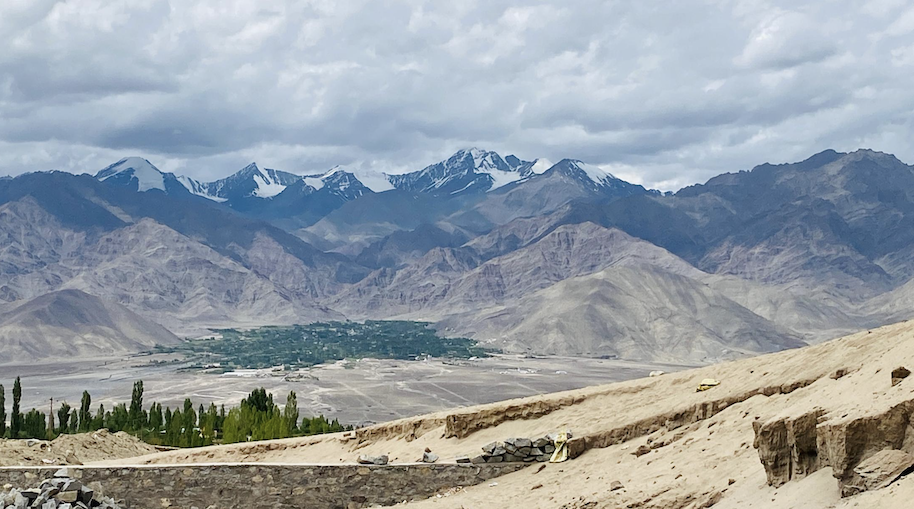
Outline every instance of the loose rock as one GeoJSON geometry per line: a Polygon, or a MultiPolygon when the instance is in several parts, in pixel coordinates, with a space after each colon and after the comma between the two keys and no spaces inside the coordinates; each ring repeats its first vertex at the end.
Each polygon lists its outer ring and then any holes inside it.
{"type": "Polygon", "coordinates": [[[0,507],[16,509],[38,508],[43,509],[86,509],[90,508],[111,509],[121,509],[112,499],[97,496],[95,492],[77,480],[68,477],[69,473],[66,469],[61,469],[56,473],[54,478],[42,481],[38,488],[28,489],[18,489],[6,484],[0,494],[0,507]]]}
{"type": "Polygon", "coordinates": [[[358,464],[373,465],[387,465],[389,460],[387,455],[374,456],[364,455],[360,455],[358,459],[358,464]]]}
{"type": "Polygon", "coordinates": [[[640,445],[637,450],[631,453],[637,457],[643,456],[644,455],[650,453],[652,449],[649,446],[645,445],[640,445]]]}

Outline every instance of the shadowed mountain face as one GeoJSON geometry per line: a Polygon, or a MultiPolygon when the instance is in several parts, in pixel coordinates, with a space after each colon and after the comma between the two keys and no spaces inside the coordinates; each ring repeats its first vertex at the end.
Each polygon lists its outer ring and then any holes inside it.
{"type": "Polygon", "coordinates": [[[61,174],[34,174],[3,182],[9,186],[0,186],[0,231],[2,259],[0,278],[0,298],[9,302],[32,298],[64,288],[77,288],[118,303],[183,333],[222,323],[288,323],[340,317],[317,302],[369,272],[340,255],[323,253],[293,236],[267,224],[239,216],[203,198],[193,196],[175,197],[163,193],[126,191],[86,177],[61,174]]]}
{"type": "Polygon", "coordinates": [[[160,171],[144,158],[125,158],[92,177],[50,172],[0,180],[0,303],[6,309],[51,293],[73,288],[117,304],[179,332],[194,332],[206,327],[290,323],[324,319],[404,318],[432,320],[450,333],[465,334],[511,351],[576,355],[605,355],[698,362],[779,349],[914,315],[914,169],[889,155],[863,149],[849,154],[825,151],[797,164],[761,165],[665,195],[621,180],[599,168],[568,158],[550,167],[473,148],[412,173],[389,177],[395,189],[376,193],[341,168],[304,176],[251,166],[225,179],[207,184],[160,171]]]}
{"type": "Polygon", "coordinates": [[[0,363],[44,359],[69,359],[89,356],[100,357],[145,351],[156,345],[175,345],[181,341],[165,328],[117,304],[103,300],[78,290],[64,290],[49,293],[28,301],[21,302],[0,311],[0,363]]]}
{"type": "Polygon", "coordinates": [[[868,297],[904,282],[912,273],[895,263],[914,241],[914,170],[890,155],[866,150],[847,154],[826,151],[800,163],[785,165],[762,165],[750,171],[716,177],[704,185],[683,189],[672,200],[672,206],[701,219],[696,225],[705,240],[704,256],[697,262],[700,268],[761,281],[796,284],[813,288],[829,285],[856,297],[868,297]]]}

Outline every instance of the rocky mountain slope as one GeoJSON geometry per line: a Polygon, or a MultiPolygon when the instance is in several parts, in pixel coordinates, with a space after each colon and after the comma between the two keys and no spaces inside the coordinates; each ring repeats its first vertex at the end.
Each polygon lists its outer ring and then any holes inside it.
{"type": "Polygon", "coordinates": [[[437,321],[450,332],[475,337],[509,351],[545,354],[599,356],[610,355],[642,360],[702,362],[731,355],[772,351],[801,345],[797,335],[730,299],[723,292],[707,286],[713,278],[665,250],[616,230],[587,223],[561,226],[533,244],[486,261],[470,248],[437,248],[396,273],[384,268],[337,295],[330,306],[356,318],[403,317],[437,321]]]}
{"type": "Polygon", "coordinates": [[[476,313],[448,316],[440,324],[456,333],[481,338],[491,338],[492,344],[506,351],[546,355],[580,356],[597,357],[607,355],[628,359],[681,363],[704,363],[796,347],[804,345],[798,335],[755,313],[700,282],[650,265],[617,266],[584,276],[571,278],[506,304],[492,307],[476,313]]]}
{"type": "Polygon", "coordinates": [[[0,363],[53,359],[70,359],[88,356],[97,357],[106,357],[148,350],[156,345],[171,345],[179,343],[179,339],[162,326],[140,316],[124,307],[78,290],[61,290],[11,305],[0,307],[0,363]]]}
{"type": "MultiPolygon", "coordinates": [[[[355,265],[341,258],[325,255],[287,234],[202,205],[200,209],[165,210],[155,219],[131,214],[137,210],[104,201],[98,195],[77,203],[86,207],[95,206],[97,215],[70,217],[52,214],[39,199],[48,197],[37,193],[0,205],[3,270],[0,274],[0,297],[9,302],[31,299],[49,292],[67,288],[78,289],[117,302],[180,333],[195,331],[207,326],[230,323],[270,324],[341,317],[316,302],[317,298],[338,288],[341,268],[355,265]],[[218,224],[221,218],[229,219],[219,227],[200,232],[208,220],[218,224]],[[184,234],[162,223],[173,223],[184,234]]],[[[164,199],[164,195],[150,195],[149,199],[164,199]]],[[[64,181],[78,177],[62,176],[64,181]]]]}
{"type": "Polygon", "coordinates": [[[67,288],[79,289],[119,303],[180,333],[212,326],[298,322],[331,318],[404,318],[432,320],[449,330],[512,350],[701,361],[792,346],[914,315],[911,278],[914,273],[914,169],[891,156],[865,149],[846,154],[827,150],[799,163],[761,166],[666,194],[624,182],[600,168],[569,158],[551,166],[472,148],[418,171],[389,178],[395,189],[375,193],[342,167],[307,176],[250,166],[225,179],[205,184],[160,171],[143,158],[125,158],[92,177],[50,172],[0,180],[0,299],[10,303],[67,288]]]}

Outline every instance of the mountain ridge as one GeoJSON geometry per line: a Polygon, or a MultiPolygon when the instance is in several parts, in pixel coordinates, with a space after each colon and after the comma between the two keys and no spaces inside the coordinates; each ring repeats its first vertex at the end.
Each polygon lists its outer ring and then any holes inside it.
{"type": "Polygon", "coordinates": [[[646,356],[647,333],[612,313],[634,313],[634,305],[670,316],[693,313],[702,320],[670,321],[655,331],[657,345],[692,344],[706,355],[726,355],[725,349],[747,353],[802,339],[813,343],[834,334],[914,315],[911,287],[914,263],[914,168],[887,154],[863,149],[847,153],[826,150],[796,163],[764,164],[666,194],[623,181],[601,168],[566,158],[542,171],[544,164],[471,148],[396,180],[395,189],[375,193],[342,166],[309,175],[279,173],[251,164],[237,174],[238,193],[219,202],[199,195],[204,191],[140,158],[124,158],[93,176],[38,172],[0,181],[0,300],[11,303],[72,287],[105,297],[176,330],[222,325],[355,318],[402,318],[431,320],[484,342],[497,340],[522,352],[524,340],[537,349],[547,346],[515,331],[533,331],[561,321],[550,313],[556,309],[587,309],[575,331],[579,355],[595,355],[632,339],[625,354],[646,356]],[[596,324],[617,324],[612,341],[599,338],[611,331],[596,324]],[[745,325],[737,335],[720,316],[745,325]],[[600,292],[623,292],[630,301],[614,300],[600,292]],[[751,343],[752,327],[769,346],[751,343]],[[737,336],[748,340],[745,351],[736,346],[737,336]],[[136,261],[156,252],[146,266],[136,261]],[[689,344],[687,336],[706,338],[689,344]]]}

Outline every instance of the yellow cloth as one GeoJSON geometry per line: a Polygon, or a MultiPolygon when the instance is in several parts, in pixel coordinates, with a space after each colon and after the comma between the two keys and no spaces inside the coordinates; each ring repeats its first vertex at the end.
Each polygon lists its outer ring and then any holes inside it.
{"type": "Polygon", "coordinates": [[[696,391],[697,392],[705,391],[717,386],[720,385],[720,381],[713,379],[703,379],[700,384],[696,391]]]}
{"type": "Polygon", "coordinates": [[[557,463],[566,461],[568,459],[567,434],[566,432],[560,432],[555,441],[555,450],[550,460],[550,463],[557,463]]]}

